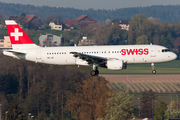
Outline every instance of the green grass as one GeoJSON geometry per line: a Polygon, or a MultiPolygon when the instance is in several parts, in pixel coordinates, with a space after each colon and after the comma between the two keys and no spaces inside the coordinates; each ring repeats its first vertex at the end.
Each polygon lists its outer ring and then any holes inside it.
{"type": "MultiPolygon", "coordinates": [[[[130,64],[132,65],[127,65],[127,69],[118,71],[115,71],[109,70],[105,68],[100,68],[100,67],[98,68],[100,72],[100,74],[152,74],[151,64],[130,64]]],[[[180,60],[177,60],[173,61],[165,63],[161,63],[155,64],[155,69],[157,73],[155,74],[180,74],[180,60]]]]}

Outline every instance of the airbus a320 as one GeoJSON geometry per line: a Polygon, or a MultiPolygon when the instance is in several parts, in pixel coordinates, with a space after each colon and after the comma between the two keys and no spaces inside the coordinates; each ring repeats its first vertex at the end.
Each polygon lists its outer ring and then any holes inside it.
{"type": "Polygon", "coordinates": [[[12,49],[3,51],[3,54],[14,58],[23,59],[30,61],[32,61],[38,63],[42,63],[58,65],[75,65],[79,66],[80,65],[87,66],[92,65],[93,67],[92,71],[89,73],[93,76],[97,75],[99,74],[98,67],[103,67],[112,70],[121,70],[126,69],[128,64],[151,64],[152,68],[152,73],[155,74],[156,72],[154,65],[155,63],[159,63],[171,61],[176,59],[177,55],[169,50],[168,48],[158,45],[117,45],[95,46],[83,46],[49,47],[41,47],[36,45],[19,26],[15,21],[11,20],[7,20],[5,21],[8,32],[12,46],[12,49]]]}

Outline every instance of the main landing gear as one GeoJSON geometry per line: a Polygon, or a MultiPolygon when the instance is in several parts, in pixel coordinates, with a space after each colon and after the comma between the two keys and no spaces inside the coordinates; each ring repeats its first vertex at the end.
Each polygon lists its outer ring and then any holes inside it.
{"type": "Polygon", "coordinates": [[[99,74],[98,67],[97,65],[93,65],[93,70],[89,73],[93,76],[95,76],[99,74]]]}
{"type": "Polygon", "coordinates": [[[152,69],[152,73],[155,74],[156,74],[156,72],[155,68],[154,63],[151,63],[152,69]]]}

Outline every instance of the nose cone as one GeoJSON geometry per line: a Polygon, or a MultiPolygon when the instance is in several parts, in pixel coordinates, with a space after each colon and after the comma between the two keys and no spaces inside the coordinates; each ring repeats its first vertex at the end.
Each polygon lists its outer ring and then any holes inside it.
{"type": "Polygon", "coordinates": [[[177,57],[178,56],[174,53],[172,53],[171,58],[173,60],[175,60],[177,57]]]}

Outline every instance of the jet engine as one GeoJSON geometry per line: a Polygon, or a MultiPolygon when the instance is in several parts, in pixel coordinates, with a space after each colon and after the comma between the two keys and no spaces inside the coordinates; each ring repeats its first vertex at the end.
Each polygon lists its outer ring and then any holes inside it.
{"type": "Polygon", "coordinates": [[[123,60],[113,59],[108,59],[107,62],[106,67],[107,65],[107,69],[114,70],[119,70],[126,69],[127,65],[123,63],[123,60]]]}

